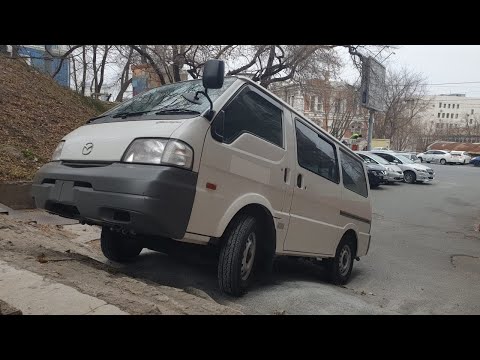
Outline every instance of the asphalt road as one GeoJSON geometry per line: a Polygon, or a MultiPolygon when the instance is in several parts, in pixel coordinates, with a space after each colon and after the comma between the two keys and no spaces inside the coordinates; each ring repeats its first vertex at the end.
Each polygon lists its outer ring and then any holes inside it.
{"type": "Polygon", "coordinates": [[[194,287],[202,290],[220,303],[235,307],[248,314],[272,314],[276,313],[295,314],[480,314],[480,234],[477,230],[480,222],[480,169],[469,166],[433,165],[437,178],[429,184],[410,184],[384,185],[373,191],[374,220],[372,226],[372,244],[368,255],[355,264],[351,280],[344,288],[326,283],[322,268],[305,262],[286,259],[278,260],[272,281],[265,283],[256,283],[249,293],[240,298],[231,298],[220,293],[217,288],[216,273],[216,264],[205,259],[169,256],[145,250],[135,263],[121,267],[130,275],[181,288],[194,287]]]}

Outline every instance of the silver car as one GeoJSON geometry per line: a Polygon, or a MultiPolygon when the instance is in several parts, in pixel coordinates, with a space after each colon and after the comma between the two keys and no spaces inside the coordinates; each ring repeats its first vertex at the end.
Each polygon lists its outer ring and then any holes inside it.
{"type": "Polygon", "coordinates": [[[411,160],[400,154],[389,151],[373,151],[373,153],[383,158],[391,163],[399,166],[403,170],[405,182],[409,183],[422,182],[428,182],[434,179],[435,175],[434,170],[428,167],[418,163],[416,163],[411,160]]]}
{"type": "Polygon", "coordinates": [[[359,155],[362,159],[368,163],[371,163],[383,165],[386,169],[387,173],[386,180],[387,183],[392,183],[398,181],[404,181],[404,176],[403,172],[400,167],[391,163],[383,158],[376,155],[370,152],[364,151],[356,151],[357,155],[359,155]]]}

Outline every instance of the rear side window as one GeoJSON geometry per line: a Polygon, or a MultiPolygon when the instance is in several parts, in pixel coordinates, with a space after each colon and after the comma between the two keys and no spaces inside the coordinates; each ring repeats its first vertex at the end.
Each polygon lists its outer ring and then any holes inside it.
{"type": "Polygon", "coordinates": [[[335,183],[339,183],[338,163],[335,146],[321,137],[318,133],[296,119],[296,127],[297,149],[298,162],[300,166],[335,183]]]}
{"type": "Polygon", "coordinates": [[[363,164],[352,156],[341,150],[340,153],[342,171],[343,179],[343,184],[345,188],[365,197],[368,197],[367,182],[364,171],[363,164]]]}
{"type": "Polygon", "coordinates": [[[257,93],[248,89],[244,89],[224,110],[225,114],[224,127],[224,142],[228,144],[232,142],[243,133],[247,132],[261,138],[278,146],[283,148],[282,110],[257,93]]]}

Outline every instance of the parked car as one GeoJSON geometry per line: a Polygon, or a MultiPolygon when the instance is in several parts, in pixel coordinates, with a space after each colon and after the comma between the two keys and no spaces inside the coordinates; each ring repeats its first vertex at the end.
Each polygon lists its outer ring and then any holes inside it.
{"type": "Polygon", "coordinates": [[[442,150],[429,150],[425,152],[418,154],[417,157],[420,161],[420,162],[424,162],[424,161],[428,163],[433,162],[437,162],[443,165],[444,165],[448,163],[455,163],[455,160],[450,153],[450,152],[442,150]]]}
{"type": "Polygon", "coordinates": [[[164,251],[181,241],[208,246],[218,250],[218,284],[223,292],[236,296],[246,291],[255,271],[271,268],[274,256],[297,256],[323,260],[332,283],[347,284],[351,274],[354,260],[368,253],[371,237],[372,206],[366,166],[353,151],[265,88],[247,78],[234,76],[224,78],[224,62],[210,59],[203,67],[203,78],[169,84],[141,93],[88,122],[64,137],[54,152],[51,162],[44,165],[33,178],[32,193],[37,207],[59,215],[102,227],[101,246],[104,255],[112,261],[127,262],[139,255],[143,248],[164,251]]]}
{"type": "Polygon", "coordinates": [[[386,151],[373,151],[371,152],[383,158],[392,163],[397,165],[403,170],[404,178],[405,182],[409,183],[422,182],[428,182],[434,179],[435,175],[434,170],[428,167],[418,163],[416,163],[400,154],[392,152],[386,151]]]}
{"type": "Polygon", "coordinates": [[[385,183],[387,178],[387,172],[384,166],[377,164],[372,163],[368,163],[366,162],[367,169],[370,187],[371,188],[376,188],[381,184],[385,183]]]}
{"type": "Polygon", "coordinates": [[[370,152],[364,151],[357,151],[356,153],[368,164],[379,164],[385,167],[386,172],[387,170],[387,175],[385,179],[386,184],[405,180],[404,179],[403,171],[396,165],[392,164],[388,161],[383,158],[376,155],[370,152]]]}
{"type": "Polygon", "coordinates": [[[475,157],[471,159],[469,163],[474,165],[476,167],[480,166],[480,156],[476,157],[475,157]]]}
{"type": "Polygon", "coordinates": [[[466,164],[470,163],[471,157],[467,152],[463,151],[451,151],[450,153],[453,161],[458,164],[466,164]]]}

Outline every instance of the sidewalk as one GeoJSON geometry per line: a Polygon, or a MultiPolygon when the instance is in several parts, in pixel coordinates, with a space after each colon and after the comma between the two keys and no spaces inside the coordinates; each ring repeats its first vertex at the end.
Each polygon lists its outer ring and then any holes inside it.
{"type": "Polygon", "coordinates": [[[19,310],[25,315],[129,315],[117,307],[97,298],[84,294],[73,288],[62,284],[51,281],[42,276],[26,270],[19,270],[0,260],[0,299],[4,301],[9,305],[19,310]]]}

